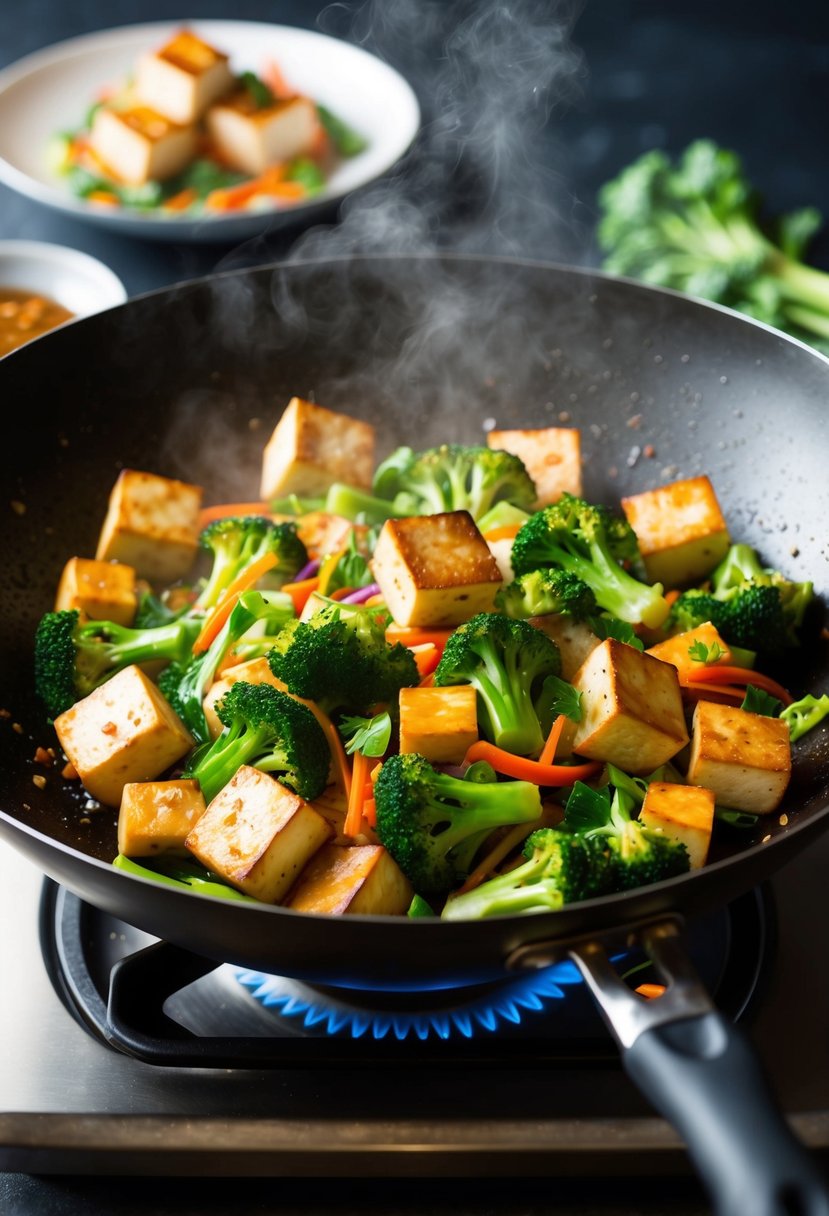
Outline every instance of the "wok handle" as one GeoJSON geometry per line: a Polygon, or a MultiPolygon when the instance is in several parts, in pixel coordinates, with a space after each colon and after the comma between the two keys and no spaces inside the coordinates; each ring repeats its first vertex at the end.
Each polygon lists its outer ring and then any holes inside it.
{"type": "MultiPolygon", "coordinates": [[[[676,920],[631,927],[626,941],[642,946],[656,966],[666,987],[662,996],[649,1000],[638,995],[620,978],[602,943],[588,938],[568,947],[619,1046],[624,1068],[649,1101],[680,1132],[695,1167],[711,1193],[718,1216],[829,1216],[829,1190],[811,1154],[795,1137],[778,1108],[760,1064],[746,1036],[717,1011],[683,949],[676,920]]],[[[537,943],[518,948],[511,961],[514,966],[542,966],[553,961],[553,947],[537,943]]]]}

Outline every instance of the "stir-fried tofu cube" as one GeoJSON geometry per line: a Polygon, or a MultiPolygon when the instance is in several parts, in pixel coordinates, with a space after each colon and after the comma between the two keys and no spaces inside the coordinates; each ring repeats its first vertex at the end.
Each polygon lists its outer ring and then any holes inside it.
{"type": "Polygon", "coordinates": [[[343,482],[365,489],[370,488],[373,476],[375,432],[373,425],[294,397],[284,411],[264,451],[260,493],[263,500],[289,494],[313,496],[323,494],[333,482],[343,482]]]}
{"type": "Polygon", "coordinates": [[[497,563],[468,511],[454,512],[387,520],[377,542],[372,565],[373,573],[395,622],[401,625],[455,626],[467,620],[477,613],[492,609],[501,578],[497,563]]]}
{"type": "Polygon", "coordinates": [[[94,115],[89,138],[90,147],[112,176],[125,184],[139,186],[151,180],[163,181],[182,171],[197,153],[198,139],[195,127],[178,125],[163,115],[145,106],[116,110],[103,105],[94,115]]]}
{"type": "Polygon", "coordinates": [[[660,582],[666,587],[678,587],[698,581],[708,575],[724,557],[730,545],[728,528],[710,480],[706,475],[674,482],[661,487],[622,499],[623,510],[636,535],[648,577],[653,582],[660,582]]]}
{"type": "Polygon", "coordinates": [[[186,853],[184,840],[207,809],[198,781],[189,779],[161,781],[128,783],[123,789],[118,820],[118,848],[120,853],[129,857],[151,856],[166,853],[186,853]]]}
{"type": "Polygon", "coordinates": [[[154,683],[136,666],[129,666],[55,719],[55,728],[62,748],[90,795],[104,804],[120,806],[124,786],[132,782],[153,781],[193,747],[192,737],[154,683]]]}
{"type": "Polygon", "coordinates": [[[582,717],[573,736],[573,751],[589,759],[612,763],[628,773],[647,774],[676,755],[688,741],[677,671],[675,667],[614,639],[607,639],[593,650],[572,680],[573,685],[582,695],[582,717]]]}
{"type": "Polygon", "coordinates": [[[400,692],[400,752],[419,752],[432,762],[457,764],[462,761],[467,750],[478,738],[476,690],[470,685],[404,688],[400,692]]]}
{"type": "Polygon", "coordinates": [[[108,620],[126,626],[133,624],[137,604],[135,569],[120,562],[95,560],[75,557],[68,561],[62,573],[55,602],[55,611],[76,610],[93,620],[108,620]]]}
{"type": "Polygon", "coordinates": [[[309,860],[332,835],[331,826],[312,806],[267,774],[249,766],[242,766],[213,800],[186,840],[187,848],[206,866],[242,892],[267,903],[277,903],[286,895],[309,860]]]}
{"type": "Polygon", "coordinates": [[[677,634],[649,648],[647,653],[677,667],[681,683],[685,682],[690,672],[700,670],[700,660],[693,657],[690,652],[691,648],[700,642],[706,648],[709,656],[717,655],[715,660],[712,656],[709,661],[717,661],[726,664],[730,663],[732,657],[730,649],[713,624],[707,622],[693,629],[677,634]]]}
{"type": "Polygon", "coordinates": [[[318,120],[314,104],[306,97],[295,97],[259,107],[249,91],[244,88],[221,102],[210,107],[206,117],[207,129],[214,148],[222,160],[240,171],[254,175],[261,174],[270,165],[289,160],[308,152],[318,133],[318,120]]]}
{"type": "Polygon", "coordinates": [[[696,707],[693,720],[690,754],[687,776],[689,782],[712,790],[719,805],[758,814],[770,813],[779,805],[785,793],[791,773],[791,757],[790,736],[787,724],[780,719],[757,714],[728,705],[700,700],[696,707]]]}
{"type": "Polygon", "coordinates": [[[136,66],[134,93],[141,102],[176,123],[183,125],[195,123],[211,104],[234,88],[235,79],[229,67],[228,56],[205,42],[189,30],[183,29],[159,50],[140,56],[136,66]]]}
{"type": "Polygon", "coordinates": [[[706,861],[713,828],[715,804],[715,797],[711,790],[700,787],[658,782],[650,782],[639,816],[640,821],[648,828],[660,830],[670,839],[685,845],[689,856],[691,869],[701,868],[706,861]]]}
{"type": "Polygon", "coordinates": [[[320,850],[306,867],[285,905],[299,912],[334,915],[353,914],[383,915],[400,915],[407,911],[413,896],[412,886],[388,852],[380,845],[345,847],[330,843],[320,850]]]}
{"type": "Polygon", "coordinates": [[[297,535],[305,546],[310,558],[322,557],[333,553],[346,545],[355,526],[352,521],[338,515],[322,511],[311,511],[297,519],[297,535]]]}
{"type": "Polygon", "coordinates": [[[561,660],[561,677],[569,682],[595,648],[599,645],[601,640],[583,621],[579,621],[566,614],[552,613],[529,618],[529,623],[547,635],[558,646],[561,660]]]}
{"type": "Polygon", "coordinates": [[[266,658],[262,657],[237,664],[224,670],[208,691],[203,701],[203,709],[211,737],[215,738],[221,733],[223,726],[216,711],[217,704],[234,683],[241,680],[251,684],[269,684],[284,691],[285,685],[273,675],[266,658]]]}
{"type": "Polygon", "coordinates": [[[132,566],[141,577],[162,582],[170,582],[186,574],[196,555],[199,532],[199,514],[202,498],[201,487],[149,473],[126,469],[120,474],[110,495],[108,510],[98,542],[96,558],[103,561],[116,560],[132,566]]]}
{"type": "Polygon", "coordinates": [[[582,492],[582,478],[580,432],[574,428],[550,427],[524,430],[493,430],[487,434],[487,443],[490,448],[507,451],[519,457],[536,485],[537,497],[536,506],[541,507],[555,502],[565,492],[580,496],[582,492]]]}

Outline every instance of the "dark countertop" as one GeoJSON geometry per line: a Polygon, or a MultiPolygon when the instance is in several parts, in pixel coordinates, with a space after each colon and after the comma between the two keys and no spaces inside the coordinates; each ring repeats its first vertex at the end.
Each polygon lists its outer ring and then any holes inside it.
{"type": "MultiPolygon", "coordinates": [[[[694,137],[707,135],[738,151],[773,211],[810,204],[829,209],[829,159],[825,155],[825,116],[829,111],[829,6],[822,0],[785,7],[773,0],[665,4],[663,0],[586,0],[581,5],[534,1],[510,7],[524,16],[523,29],[512,28],[531,70],[546,71],[548,55],[532,56],[559,12],[577,13],[573,35],[557,47],[556,95],[547,94],[551,117],[543,130],[536,110],[524,146],[506,149],[508,167],[526,175],[528,212],[513,207],[515,176],[494,175],[485,153],[496,149],[497,127],[462,154],[447,178],[436,177],[428,146],[413,159],[414,192],[405,196],[422,202],[440,244],[515,252],[567,262],[596,260],[591,238],[597,187],[639,153],[656,145],[676,152],[694,137]],[[482,205],[488,187],[497,209],[482,205]],[[423,198],[438,182],[438,197],[423,198]]],[[[289,1212],[298,1216],[361,1215],[510,1216],[601,1216],[701,1216],[708,1208],[693,1180],[613,1183],[508,1180],[480,1185],[456,1182],[285,1182],[277,1180],[216,1181],[53,1178],[1,1175],[0,1208],[5,1216],[130,1216],[140,1213],[204,1216],[243,1209],[252,1216],[289,1212]]],[[[228,267],[272,261],[288,255],[299,233],[281,230],[236,248],[157,244],[109,235],[86,223],[65,218],[0,186],[0,238],[40,239],[73,246],[104,260],[120,276],[131,295],[228,267]]],[[[160,0],[75,0],[31,0],[4,12],[0,68],[31,51],[77,34],[138,21],[191,17],[265,20],[315,27],[322,5],[313,0],[237,0],[232,6],[211,0],[171,7],[160,0]]],[[[437,54],[450,6],[434,0],[419,5],[423,20],[413,21],[410,0],[384,0],[373,33],[387,57],[411,77],[430,119],[444,112],[435,100],[446,97],[446,58],[437,54]]],[[[498,52],[486,25],[491,3],[460,4],[463,27],[489,57],[473,86],[492,103],[487,74],[497,81],[498,52]]],[[[329,6],[323,24],[330,32],[346,32],[350,5],[329,6]]],[[[324,230],[310,247],[324,254],[342,246],[324,230]]],[[[413,238],[412,224],[386,238],[390,250],[413,238]]],[[[826,239],[815,246],[814,261],[829,265],[826,239]]],[[[414,248],[423,248],[424,236],[418,229],[414,248]]]]}

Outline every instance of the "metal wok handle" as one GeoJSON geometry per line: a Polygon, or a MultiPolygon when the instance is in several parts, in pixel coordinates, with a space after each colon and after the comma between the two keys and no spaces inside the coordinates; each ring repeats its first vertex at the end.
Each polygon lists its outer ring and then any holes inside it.
{"type": "MultiPolygon", "coordinates": [[[[579,968],[620,1047],[624,1068],[649,1101],[679,1132],[698,1171],[710,1191],[719,1216],[829,1216],[829,1190],[809,1152],[797,1141],[778,1108],[756,1055],[745,1036],[716,1010],[682,947],[677,922],[663,921],[635,931],[635,937],[659,969],[667,991],[651,1001],[638,996],[621,980],[601,943],[590,939],[569,947],[569,954],[579,968]]],[[[512,966],[539,967],[554,962],[551,945],[537,944],[519,948],[510,960],[512,966]]]]}

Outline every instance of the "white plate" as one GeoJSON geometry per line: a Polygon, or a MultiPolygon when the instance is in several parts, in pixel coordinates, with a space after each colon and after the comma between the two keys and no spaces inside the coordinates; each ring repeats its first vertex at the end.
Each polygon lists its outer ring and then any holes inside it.
{"type": "Polygon", "coordinates": [[[257,22],[194,20],[132,25],[71,39],[30,55],[0,72],[0,179],[15,190],[53,208],[124,234],[183,241],[238,241],[279,223],[296,222],[387,172],[407,150],[419,129],[420,111],[414,92],[404,78],[376,57],[355,46],[312,31],[257,22]],[[230,56],[233,70],[261,72],[267,59],[276,60],[290,84],[325,105],[368,140],[366,150],[338,164],[322,192],[310,202],[264,212],[198,218],[140,213],[92,204],[74,196],[48,164],[47,147],[51,134],[80,126],[100,87],[121,82],[131,73],[138,53],[160,46],[185,25],[230,56]]]}

